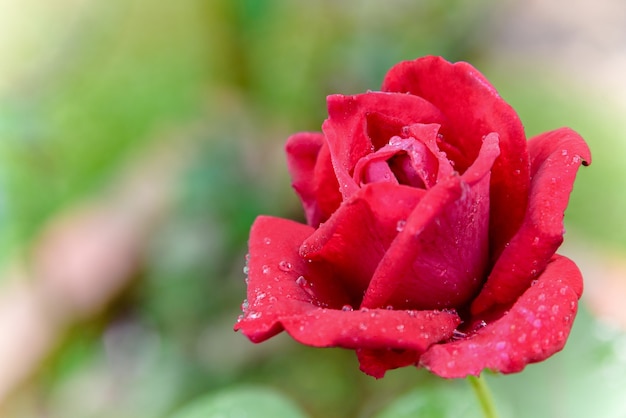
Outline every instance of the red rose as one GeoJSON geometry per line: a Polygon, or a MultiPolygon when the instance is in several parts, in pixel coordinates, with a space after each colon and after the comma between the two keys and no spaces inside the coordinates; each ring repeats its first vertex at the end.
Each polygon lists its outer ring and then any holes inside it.
{"type": "Polygon", "coordinates": [[[573,261],[554,253],[563,240],[563,216],[578,167],[591,159],[588,147],[579,135],[566,127],[527,140],[517,114],[478,71],[466,63],[451,64],[440,57],[427,57],[394,66],[385,78],[381,91],[351,96],[328,96],[328,118],[323,125],[323,133],[300,133],[289,138],[286,148],[294,187],[302,201],[309,225],[261,215],[252,226],[249,243],[247,302],[235,328],[257,343],[285,330],[300,343],[318,347],[342,347],[356,350],[362,372],[381,378],[387,370],[408,365],[421,366],[442,377],[455,378],[479,374],[484,367],[505,373],[519,372],[529,363],[543,360],[563,348],[575,316],[582,289],[582,276],[573,261]]]}

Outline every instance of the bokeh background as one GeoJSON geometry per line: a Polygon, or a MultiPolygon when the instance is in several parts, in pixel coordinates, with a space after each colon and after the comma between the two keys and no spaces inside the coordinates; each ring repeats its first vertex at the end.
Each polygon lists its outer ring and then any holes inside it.
{"type": "Polygon", "coordinates": [[[478,416],[478,409],[465,381],[443,381],[413,367],[390,372],[380,381],[360,374],[354,353],[338,349],[317,350],[299,346],[283,334],[259,346],[231,331],[245,293],[243,263],[249,226],[259,213],[302,220],[301,208],[290,186],[282,147],[289,133],[319,129],[326,114],[325,96],[332,93],[352,94],[378,88],[386,71],[397,62],[428,54],[469,61],[484,73],[518,111],[529,135],[568,125],[584,135],[593,152],[593,165],[581,169],[566,217],[566,243],[560,252],[575,258],[585,275],[586,291],[570,341],[563,352],[514,376],[487,375],[503,417],[626,417],[626,259],[626,194],[624,190],[626,143],[626,4],[620,0],[507,0],[416,0],[361,1],[215,0],[155,1],[145,0],[0,0],[0,417],[130,417],[207,416],[221,408],[234,408],[241,416],[378,417],[424,416],[429,417],[478,416]]]}

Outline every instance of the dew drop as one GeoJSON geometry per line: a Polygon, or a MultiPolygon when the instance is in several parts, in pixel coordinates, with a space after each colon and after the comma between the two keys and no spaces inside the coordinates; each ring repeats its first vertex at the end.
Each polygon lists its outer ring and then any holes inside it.
{"type": "Polygon", "coordinates": [[[568,291],[568,287],[566,286],[563,287],[559,290],[559,293],[562,295],[566,295],[567,291],[568,291]]]}
{"type": "Polygon", "coordinates": [[[342,306],[342,311],[353,311],[353,307],[351,305],[347,304],[342,306]]]}
{"type": "Polygon", "coordinates": [[[451,360],[447,362],[447,367],[450,368],[454,368],[455,366],[455,361],[453,360],[451,360]]]}
{"type": "Polygon", "coordinates": [[[359,329],[363,331],[367,330],[368,327],[367,326],[365,323],[360,323],[359,325],[359,329]]]}
{"type": "Polygon", "coordinates": [[[264,240],[263,240],[266,245],[272,244],[271,243],[271,239],[269,237],[265,237],[264,240]]]}
{"type": "Polygon", "coordinates": [[[296,284],[297,284],[302,287],[308,286],[307,285],[308,283],[304,276],[299,276],[296,280],[296,284]]]}
{"type": "Polygon", "coordinates": [[[526,340],[526,334],[522,334],[518,337],[517,341],[520,343],[524,343],[526,340]]]}
{"type": "Polygon", "coordinates": [[[551,309],[552,313],[557,314],[558,314],[559,310],[559,305],[553,305],[551,309]]]}
{"type": "Polygon", "coordinates": [[[396,326],[396,329],[401,332],[403,332],[405,328],[406,327],[402,324],[400,324],[396,326]]]}
{"type": "Polygon", "coordinates": [[[543,322],[539,319],[537,319],[533,321],[533,326],[537,328],[541,327],[542,323],[543,322]]]}
{"type": "Polygon", "coordinates": [[[249,303],[247,299],[244,299],[241,306],[242,311],[245,312],[247,311],[249,307],[249,303]]]}
{"type": "Polygon", "coordinates": [[[537,309],[538,312],[543,312],[547,310],[547,307],[544,305],[539,305],[537,309]]]}
{"type": "Polygon", "coordinates": [[[406,220],[399,220],[396,225],[396,230],[399,232],[403,231],[406,225],[406,220]]]}
{"type": "Polygon", "coordinates": [[[292,268],[292,264],[287,261],[282,260],[282,261],[279,262],[278,266],[281,271],[287,272],[291,270],[292,268]]]}
{"type": "Polygon", "coordinates": [[[268,265],[264,265],[263,264],[262,269],[263,274],[269,274],[271,269],[270,268],[268,265]]]}
{"type": "Polygon", "coordinates": [[[256,312],[251,312],[248,314],[248,318],[253,319],[257,319],[261,317],[263,313],[259,312],[254,311],[256,312]]]}
{"type": "Polygon", "coordinates": [[[467,337],[467,334],[458,330],[455,329],[453,332],[452,338],[455,339],[463,339],[467,337]]]}
{"type": "Polygon", "coordinates": [[[483,328],[487,326],[487,323],[483,320],[482,320],[475,326],[474,331],[476,331],[483,328]]]}
{"type": "Polygon", "coordinates": [[[243,273],[246,275],[248,275],[250,270],[248,266],[246,264],[243,268],[243,273]]]}
{"type": "Polygon", "coordinates": [[[386,308],[386,310],[394,310],[394,307],[391,305],[387,305],[386,308]]]}
{"type": "Polygon", "coordinates": [[[501,341],[497,343],[496,344],[495,348],[498,350],[504,350],[507,344],[505,341],[501,341]]]}
{"type": "Polygon", "coordinates": [[[396,146],[401,144],[402,140],[401,138],[397,136],[394,136],[389,140],[388,144],[392,146],[396,146]]]}

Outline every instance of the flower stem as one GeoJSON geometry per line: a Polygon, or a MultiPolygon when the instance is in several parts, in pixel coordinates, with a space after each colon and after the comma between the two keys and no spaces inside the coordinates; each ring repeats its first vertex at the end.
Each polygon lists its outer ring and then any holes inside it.
{"type": "Polygon", "coordinates": [[[478,399],[485,418],[496,418],[498,417],[493,399],[493,398],[484,378],[473,376],[468,376],[468,380],[478,399]]]}

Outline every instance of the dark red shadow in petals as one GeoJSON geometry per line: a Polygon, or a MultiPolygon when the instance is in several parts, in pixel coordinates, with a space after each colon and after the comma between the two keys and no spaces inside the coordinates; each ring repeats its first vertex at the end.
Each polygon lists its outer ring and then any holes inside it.
{"type": "Polygon", "coordinates": [[[244,303],[244,314],[235,326],[235,330],[241,330],[252,342],[261,342],[280,332],[283,328],[280,322],[284,317],[295,315],[303,315],[310,311],[316,311],[324,307],[341,309],[343,305],[350,303],[350,298],[338,284],[328,269],[323,265],[305,260],[299,254],[299,248],[302,242],[314,232],[313,228],[296,222],[279,218],[260,216],[255,221],[251,229],[249,244],[247,303],[244,303]]]}
{"type": "Polygon", "coordinates": [[[445,141],[462,152],[466,159],[458,160],[458,154],[450,152],[448,156],[456,160],[455,168],[461,172],[467,168],[478,154],[483,136],[495,131],[500,137],[500,145],[501,153],[494,165],[491,176],[491,213],[495,215],[490,222],[490,241],[492,245],[491,252],[495,259],[520,226],[525,215],[529,185],[529,168],[525,134],[521,123],[516,113],[498,94],[488,81],[472,66],[463,62],[453,64],[440,57],[426,57],[415,60],[399,63],[388,72],[383,82],[382,91],[409,93],[425,99],[437,107],[445,116],[448,123],[441,126],[445,141]]]}
{"type": "Polygon", "coordinates": [[[582,276],[574,263],[565,257],[555,255],[533,286],[529,287],[504,316],[486,326],[467,338],[453,342],[433,346],[420,358],[420,364],[435,374],[445,378],[461,378],[470,375],[479,375],[482,370],[487,368],[504,373],[513,373],[521,371],[527,364],[542,361],[563,348],[568,336],[577,310],[578,300],[582,292],[582,276]]]}
{"type": "Polygon", "coordinates": [[[291,175],[293,187],[300,198],[303,206],[308,224],[315,227],[328,218],[341,202],[341,196],[336,178],[334,174],[326,141],[324,135],[320,133],[302,132],[289,137],[285,146],[287,158],[288,169],[291,175]]]}
{"type": "Polygon", "coordinates": [[[318,222],[309,224],[316,227],[322,222],[325,222],[338,208],[342,201],[342,195],[339,189],[339,185],[333,169],[328,143],[325,141],[318,155],[318,159],[314,170],[314,174],[316,186],[315,194],[320,210],[321,215],[318,222]]]}
{"type": "MultiPolygon", "coordinates": [[[[390,93],[373,92],[354,96],[330,95],[327,99],[329,117],[324,123],[322,128],[328,142],[335,172],[337,177],[341,192],[344,198],[352,195],[358,190],[358,186],[352,178],[352,172],[358,160],[373,151],[374,145],[368,134],[368,129],[373,132],[374,128],[368,125],[367,115],[376,113],[378,118],[386,117],[398,120],[398,124],[407,125],[414,123],[443,123],[444,119],[440,111],[425,100],[415,96],[390,93]]],[[[370,115],[370,122],[374,123],[373,117],[370,115]]]]}
{"type": "Polygon", "coordinates": [[[300,256],[332,265],[334,277],[350,291],[353,306],[358,306],[376,267],[394,238],[398,233],[398,220],[406,219],[411,211],[425,194],[424,190],[387,183],[373,183],[363,187],[337,210],[332,217],[304,241],[300,249],[300,256]]]}
{"type": "Polygon", "coordinates": [[[488,135],[475,164],[462,176],[450,177],[431,188],[410,214],[404,228],[393,241],[374,273],[361,306],[371,308],[392,305],[397,309],[408,308],[424,309],[445,308],[460,308],[470,300],[481,285],[488,256],[489,182],[489,169],[498,155],[498,135],[488,135]]]}
{"type": "Polygon", "coordinates": [[[544,268],[563,240],[563,219],[578,168],[583,163],[591,161],[590,151],[582,138],[570,129],[564,128],[539,135],[530,140],[528,145],[532,164],[532,180],[527,214],[520,229],[498,259],[483,289],[472,305],[472,312],[476,314],[486,310],[494,305],[511,303],[528,287],[530,283],[544,268]]]}

